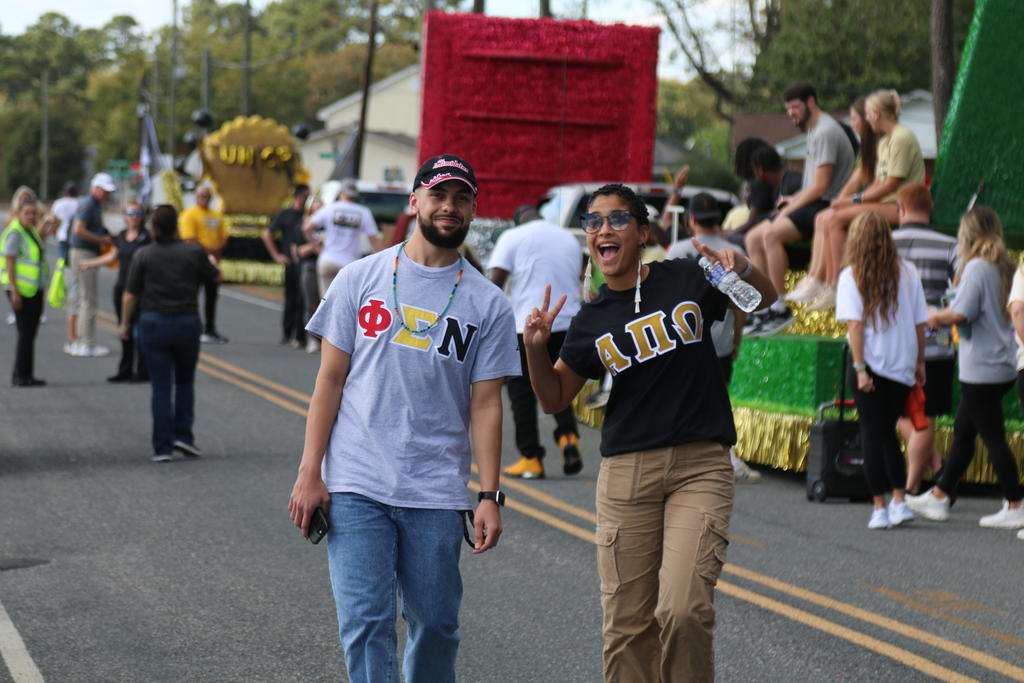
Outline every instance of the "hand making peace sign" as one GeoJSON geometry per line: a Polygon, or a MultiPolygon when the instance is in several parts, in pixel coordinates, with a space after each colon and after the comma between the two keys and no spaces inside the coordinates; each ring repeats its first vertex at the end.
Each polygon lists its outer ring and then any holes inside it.
{"type": "Polygon", "coordinates": [[[567,295],[563,294],[555,305],[553,309],[549,310],[551,291],[551,284],[545,286],[545,293],[541,308],[534,308],[525,321],[523,335],[524,344],[528,346],[546,346],[550,338],[552,325],[567,299],[567,295]]]}

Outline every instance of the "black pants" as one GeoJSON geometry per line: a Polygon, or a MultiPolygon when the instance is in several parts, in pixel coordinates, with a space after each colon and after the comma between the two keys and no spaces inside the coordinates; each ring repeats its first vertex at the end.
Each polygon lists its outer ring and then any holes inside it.
{"type": "Polygon", "coordinates": [[[284,266],[284,306],[282,320],[283,340],[295,340],[302,344],[306,343],[304,299],[301,284],[301,265],[297,263],[290,263],[284,266]]]}
{"type": "MultiPolygon", "coordinates": [[[[144,358],[139,347],[138,340],[135,335],[135,329],[139,316],[139,309],[137,305],[129,329],[129,340],[121,339],[121,357],[116,375],[123,377],[132,376],[142,379],[148,379],[144,358]]],[[[113,290],[113,304],[119,326],[122,320],[121,304],[124,291],[123,287],[115,286],[113,290]]]]}
{"type": "MultiPolygon", "coordinates": [[[[34,344],[37,334],[43,309],[44,297],[41,290],[31,297],[21,297],[21,309],[15,312],[17,338],[15,358],[12,374],[12,383],[34,379],[34,344]]],[[[11,295],[8,290],[7,295],[9,299],[11,295]]]]}
{"type": "Polygon", "coordinates": [[[850,365],[850,384],[859,416],[865,476],[871,496],[886,494],[897,488],[904,489],[906,480],[906,466],[896,431],[896,425],[899,418],[903,414],[907,398],[911,387],[880,376],[868,369],[873,381],[875,389],[871,392],[863,392],[857,388],[856,374],[850,365]]]}
{"type": "Polygon", "coordinates": [[[215,321],[217,300],[219,288],[219,283],[215,282],[209,282],[204,285],[204,333],[211,335],[218,335],[215,321]]]}
{"type": "Polygon", "coordinates": [[[1013,386],[1013,381],[1000,384],[972,384],[961,382],[961,398],[954,423],[954,433],[948,457],[937,484],[944,492],[952,492],[974,457],[976,436],[981,436],[1005,499],[1011,502],[1022,501],[1018,470],[1015,459],[1006,441],[1002,403],[1002,398],[1013,386]]]}
{"type": "MultiPolygon", "coordinates": [[[[509,377],[506,382],[514,420],[516,446],[523,457],[543,459],[546,450],[540,444],[537,417],[537,401],[530,382],[522,334],[518,334],[518,340],[523,374],[519,377],[509,377]]],[[[576,422],[571,406],[555,415],[556,425],[554,436],[556,441],[560,436],[568,434],[577,434],[576,422]]],[[[562,332],[552,332],[548,345],[548,350],[552,363],[556,360],[566,334],[562,332]]]]}

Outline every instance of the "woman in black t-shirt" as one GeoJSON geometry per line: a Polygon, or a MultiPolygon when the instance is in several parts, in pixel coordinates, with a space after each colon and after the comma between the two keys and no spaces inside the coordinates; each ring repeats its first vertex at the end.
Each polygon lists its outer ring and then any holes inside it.
{"type": "MultiPolygon", "coordinates": [[[[144,212],[138,201],[129,201],[125,209],[126,227],[114,239],[114,247],[99,257],[82,261],[80,267],[82,271],[92,268],[118,263],[118,275],[113,290],[113,302],[119,325],[121,321],[121,304],[126,281],[134,254],[140,248],[151,243],[150,235],[144,226],[144,212]]],[[[137,312],[128,328],[130,338],[121,340],[122,352],[116,374],[107,378],[108,382],[116,383],[131,382],[148,382],[148,375],[142,353],[135,335],[138,316],[137,312]]]]}
{"type": "MultiPolygon", "coordinates": [[[[712,321],[722,319],[729,299],[709,284],[697,263],[691,259],[642,264],[639,256],[649,234],[647,210],[633,191],[623,185],[606,185],[593,194],[584,220],[591,262],[597,264],[606,280],[595,299],[584,304],[572,322],[557,362],[552,366],[546,351],[551,325],[566,297],[549,310],[550,287],[541,306],[527,318],[523,334],[532,386],[545,412],[552,413],[565,409],[587,380],[608,371],[614,377],[602,429],[602,462],[597,489],[597,542],[604,622],[604,674],[606,680],[713,681],[713,590],[724,560],[735,483],[727,447],[736,441],[730,403],[709,331],[712,321]]],[[[738,272],[762,293],[762,302],[777,298],[771,284],[743,255],[731,250],[716,252],[699,245],[704,256],[738,272]]]]}
{"type": "Polygon", "coordinates": [[[151,458],[154,462],[169,462],[175,450],[191,458],[202,454],[194,442],[192,427],[194,418],[194,379],[199,353],[201,327],[197,299],[199,286],[219,279],[219,271],[199,245],[179,239],[177,232],[177,212],[169,204],[154,208],[150,224],[154,242],[136,252],[125,286],[119,335],[123,340],[130,337],[130,324],[137,305],[139,310],[139,342],[146,361],[152,389],[151,407],[153,419],[152,441],[154,452],[151,458]]]}

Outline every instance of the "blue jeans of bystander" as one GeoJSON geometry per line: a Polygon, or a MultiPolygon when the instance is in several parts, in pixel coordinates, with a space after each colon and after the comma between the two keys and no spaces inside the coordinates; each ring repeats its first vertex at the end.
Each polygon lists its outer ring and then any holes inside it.
{"type": "Polygon", "coordinates": [[[353,683],[399,681],[397,660],[396,595],[402,598],[402,615],[408,625],[403,668],[407,683],[454,682],[456,656],[459,643],[458,615],[463,591],[458,564],[464,521],[459,511],[405,508],[386,505],[356,493],[332,493],[329,514],[331,528],[327,537],[331,579],[338,615],[340,639],[344,648],[349,680],[353,683]]]}
{"type": "Polygon", "coordinates": [[[139,342],[149,373],[152,390],[151,407],[153,419],[152,443],[155,454],[172,454],[174,440],[194,444],[192,429],[194,414],[194,376],[199,353],[200,321],[198,315],[173,315],[144,311],[139,318],[139,342]]]}

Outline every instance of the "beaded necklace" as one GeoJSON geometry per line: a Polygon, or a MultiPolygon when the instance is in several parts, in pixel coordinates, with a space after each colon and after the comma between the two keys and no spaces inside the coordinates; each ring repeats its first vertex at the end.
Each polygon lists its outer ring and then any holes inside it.
{"type": "Polygon", "coordinates": [[[405,324],[404,317],[400,310],[397,293],[397,279],[399,260],[401,255],[408,240],[404,240],[399,246],[396,255],[393,267],[392,287],[393,309],[397,316],[404,330],[412,334],[420,335],[425,333],[434,328],[446,314],[450,307],[457,289],[463,276],[464,268],[464,257],[460,252],[459,257],[459,271],[444,308],[431,324],[426,327],[418,329],[412,329],[405,324]]]}

